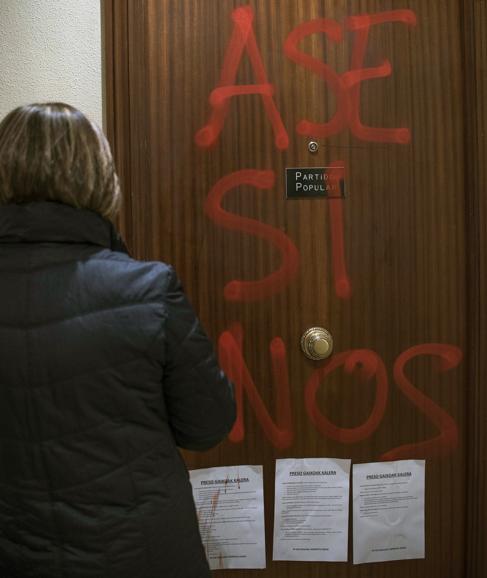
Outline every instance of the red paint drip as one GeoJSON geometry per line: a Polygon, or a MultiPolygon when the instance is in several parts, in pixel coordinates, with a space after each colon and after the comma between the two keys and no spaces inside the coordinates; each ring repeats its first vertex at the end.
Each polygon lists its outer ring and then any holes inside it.
{"type": "Polygon", "coordinates": [[[390,62],[386,60],[379,66],[372,68],[363,68],[369,36],[369,30],[372,25],[395,22],[401,22],[411,26],[416,24],[416,15],[410,10],[393,10],[371,15],[367,14],[358,16],[350,17],[346,20],[346,27],[355,32],[355,38],[352,55],[352,70],[342,75],[343,80],[348,89],[351,104],[349,122],[352,133],[359,139],[370,142],[388,142],[406,144],[410,142],[411,136],[408,128],[378,128],[366,126],[361,122],[360,115],[361,81],[377,78],[383,78],[391,75],[392,69],[390,62]]]}
{"type": "Polygon", "coordinates": [[[224,195],[237,186],[244,184],[251,185],[259,189],[269,189],[274,185],[275,175],[273,171],[261,171],[248,169],[235,172],[228,175],[219,180],[211,190],[205,202],[205,211],[208,217],[224,228],[235,231],[240,231],[268,241],[280,252],[282,260],[280,267],[265,278],[254,281],[245,281],[233,280],[224,287],[224,296],[226,300],[238,302],[252,302],[267,298],[277,293],[297,276],[299,265],[299,253],[293,242],[280,230],[259,221],[232,213],[225,210],[221,207],[224,195]]]}
{"type": "Polygon", "coordinates": [[[294,437],[290,390],[285,347],[282,339],[275,337],[270,344],[276,402],[275,406],[276,420],[273,420],[260,396],[243,357],[240,339],[242,334],[241,327],[234,326],[232,330],[223,332],[219,339],[219,357],[222,368],[235,385],[235,392],[237,407],[237,418],[228,438],[233,442],[241,442],[245,436],[243,397],[244,391],[266,436],[277,449],[285,449],[292,444],[294,437]]]}
{"type": "Polygon", "coordinates": [[[255,94],[261,95],[266,113],[271,123],[274,132],[276,148],[283,150],[289,146],[289,138],[279,112],[272,97],[273,87],[268,82],[266,71],[257,45],[253,28],[253,9],[249,6],[245,6],[235,9],[232,13],[232,18],[234,25],[232,33],[226,52],[219,82],[219,87],[212,92],[210,98],[212,109],[208,123],[195,134],[195,143],[204,149],[216,144],[228,113],[231,99],[235,96],[255,94]],[[253,70],[258,83],[253,85],[235,85],[239,65],[243,56],[244,49],[248,54],[253,70]]]}
{"type": "Polygon", "coordinates": [[[420,391],[409,381],[404,372],[405,365],[412,359],[421,355],[426,355],[438,357],[440,362],[435,369],[440,372],[445,372],[458,366],[462,359],[462,353],[459,348],[452,345],[430,343],[412,347],[401,354],[397,359],[394,365],[394,378],[400,390],[435,426],[439,430],[440,434],[426,441],[402,445],[387,452],[380,459],[389,460],[434,457],[447,455],[457,448],[458,442],[458,428],[456,422],[448,413],[420,391]]]}
{"type": "Polygon", "coordinates": [[[329,211],[332,251],[332,261],[334,276],[334,283],[336,295],[342,299],[347,299],[351,298],[352,292],[351,284],[347,272],[345,255],[344,236],[343,201],[340,192],[345,176],[345,165],[344,161],[333,161],[326,172],[328,175],[328,182],[330,183],[332,192],[336,190],[336,195],[330,195],[329,211]]]}
{"type": "Polygon", "coordinates": [[[323,366],[313,372],[306,385],[305,392],[305,406],[310,419],[320,433],[337,441],[346,444],[350,444],[365,440],[378,428],[384,415],[386,407],[388,394],[388,384],[387,371],[381,358],[373,351],[365,349],[348,351],[336,354],[323,366]],[[368,419],[362,425],[352,428],[346,428],[338,427],[323,415],[316,402],[316,394],[321,384],[327,376],[341,366],[349,373],[357,372],[357,377],[365,384],[374,376],[376,380],[376,396],[374,406],[368,419]]]}

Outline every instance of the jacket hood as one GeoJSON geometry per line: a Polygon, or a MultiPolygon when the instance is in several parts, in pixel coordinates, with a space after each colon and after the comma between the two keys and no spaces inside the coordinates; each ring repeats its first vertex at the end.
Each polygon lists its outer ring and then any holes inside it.
{"type": "Polygon", "coordinates": [[[0,243],[41,243],[45,242],[94,244],[116,251],[129,253],[121,237],[111,222],[95,212],[87,209],[79,209],[66,204],[52,201],[40,201],[17,204],[9,204],[0,206],[0,243]]]}

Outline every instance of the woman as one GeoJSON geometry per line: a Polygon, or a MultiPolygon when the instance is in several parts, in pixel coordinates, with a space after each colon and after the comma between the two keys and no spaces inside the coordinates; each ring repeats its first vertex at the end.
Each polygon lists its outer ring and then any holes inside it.
{"type": "Polygon", "coordinates": [[[141,262],[130,258],[111,222],[120,207],[120,192],[109,146],[101,131],[80,112],[66,104],[51,103],[17,107],[0,124],[0,577],[5,578],[29,577],[52,578],[202,578],[210,575],[201,542],[187,471],[176,446],[196,450],[211,448],[225,437],[236,418],[232,386],[218,367],[213,350],[171,267],[159,262],[141,262]]]}

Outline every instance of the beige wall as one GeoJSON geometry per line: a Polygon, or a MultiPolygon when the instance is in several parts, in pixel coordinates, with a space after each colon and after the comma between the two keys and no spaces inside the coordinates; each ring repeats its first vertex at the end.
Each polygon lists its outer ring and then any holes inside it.
{"type": "Polygon", "coordinates": [[[13,108],[19,105],[37,101],[60,100],[76,106],[96,122],[102,124],[102,86],[100,0],[0,0],[0,119],[13,108]]]}

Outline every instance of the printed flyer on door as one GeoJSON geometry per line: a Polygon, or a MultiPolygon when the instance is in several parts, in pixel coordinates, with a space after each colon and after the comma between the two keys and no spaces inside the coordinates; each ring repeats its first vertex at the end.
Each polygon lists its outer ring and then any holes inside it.
{"type": "Polygon", "coordinates": [[[276,461],[274,538],[273,553],[273,560],[318,561],[347,561],[348,539],[350,460],[321,458],[283,459],[276,461]]]}
{"type": "Polygon", "coordinates": [[[239,466],[211,468],[190,471],[190,478],[199,521],[200,531],[208,560],[211,569],[252,568],[266,568],[265,556],[264,507],[263,496],[263,475],[262,466],[239,466]]]}
{"type": "Polygon", "coordinates": [[[425,520],[424,512],[425,460],[402,460],[399,461],[353,465],[353,536],[354,564],[406,559],[425,558],[424,524],[425,520]]]}

